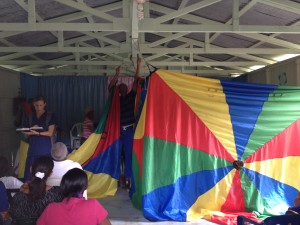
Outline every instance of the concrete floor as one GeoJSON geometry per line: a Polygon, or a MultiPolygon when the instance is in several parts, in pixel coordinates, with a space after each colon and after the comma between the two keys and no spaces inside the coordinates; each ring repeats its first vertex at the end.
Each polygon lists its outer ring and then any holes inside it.
{"type": "Polygon", "coordinates": [[[99,199],[99,201],[104,207],[108,211],[110,220],[112,225],[133,225],[131,224],[140,225],[174,225],[172,224],[181,225],[215,225],[215,223],[210,222],[206,220],[200,220],[196,222],[176,222],[172,221],[156,222],[152,222],[144,218],[141,211],[133,207],[133,206],[128,195],[128,193],[125,189],[119,188],[116,195],[112,197],[110,197],[99,199]]]}

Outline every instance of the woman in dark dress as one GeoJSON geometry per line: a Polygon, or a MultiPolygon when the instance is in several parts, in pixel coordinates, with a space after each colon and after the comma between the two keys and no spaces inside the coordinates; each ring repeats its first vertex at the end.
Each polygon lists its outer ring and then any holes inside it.
{"type": "Polygon", "coordinates": [[[46,156],[50,156],[52,143],[52,138],[55,131],[56,124],[56,118],[54,114],[50,113],[45,110],[46,105],[46,101],[43,96],[39,96],[34,99],[33,103],[35,111],[30,115],[28,116],[28,120],[27,127],[41,127],[41,129],[39,130],[32,129],[28,132],[23,132],[29,139],[29,147],[26,162],[24,177],[24,181],[27,181],[31,179],[30,167],[33,163],[38,157],[46,155],[46,156]]]}

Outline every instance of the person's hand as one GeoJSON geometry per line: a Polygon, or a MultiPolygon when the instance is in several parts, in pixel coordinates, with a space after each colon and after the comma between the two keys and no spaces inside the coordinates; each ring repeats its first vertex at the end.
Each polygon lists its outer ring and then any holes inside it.
{"type": "Polygon", "coordinates": [[[120,72],[121,65],[120,67],[119,65],[116,69],[115,76],[119,76],[120,72]]]}
{"type": "Polygon", "coordinates": [[[32,131],[34,130],[28,130],[30,131],[25,131],[21,133],[23,134],[27,137],[33,135],[37,135],[32,131]]]}
{"type": "Polygon", "coordinates": [[[29,191],[29,186],[28,182],[26,182],[20,187],[20,191],[24,193],[28,193],[29,191]]]}
{"type": "Polygon", "coordinates": [[[31,133],[34,135],[39,135],[39,132],[35,130],[31,130],[31,133]]]}
{"type": "MultiPolygon", "coordinates": [[[[30,129],[30,133],[33,135],[39,135],[39,131],[38,131],[34,129],[30,129]]],[[[33,127],[38,127],[38,125],[34,125],[33,127]]]]}
{"type": "Polygon", "coordinates": [[[142,60],[140,56],[139,55],[138,53],[137,56],[137,65],[139,66],[141,64],[141,60],[142,60]]]}
{"type": "Polygon", "coordinates": [[[121,66],[118,66],[115,70],[115,74],[113,78],[111,80],[108,86],[108,89],[109,91],[113,89],[111,88],[116,85],[118,77],[119,77],[120,73],[121,66]]]}

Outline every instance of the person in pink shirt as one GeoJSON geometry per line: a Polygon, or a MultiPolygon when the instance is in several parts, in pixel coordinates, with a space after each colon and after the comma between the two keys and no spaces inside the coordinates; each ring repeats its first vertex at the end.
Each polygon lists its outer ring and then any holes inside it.
{"type": "Polygon", "coordinates": [[[94,110],[90,108],[86,108],[88,109],[85,109],[85,116],[84,120],[82,124],[82,138],[81,143],[82,143],[93,133],[95,129],[94,122],[94,110]]]}
{"type": "Polygon", "coordinates": [[[84,191],[86,190],[88,185],[88,181],[86,173],[82,169],[75,168],[68,171],[63,177],[61,182],[61,186],[62,192],[65,198],[62,202],[58,203],[52,203],[48,205],[37,221],[37,225],[80,225],[84,224],[95,225],[111,225],[110,221],[109,221],[107,212],[99,202],[95,199],[85,199],[83,196],[84,191]]]}

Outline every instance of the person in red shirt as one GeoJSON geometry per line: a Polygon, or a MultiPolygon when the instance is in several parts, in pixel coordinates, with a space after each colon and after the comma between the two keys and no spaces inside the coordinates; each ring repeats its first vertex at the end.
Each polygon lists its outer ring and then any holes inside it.
{"type": "Polygon", "coordinates": [[[95,225],[112,225],[107,217],[108,213],[96,199],[86,199],[83,197],[88,185],[88,181],[86,173],[82,169],[75,168],[68,171],[63,177],[61,182],[61,186],[62,192],[65,198],[62,202],[58,203],[54,203],[47,206],[47,207],[37,221],[37,225],[80,225],[84,224],[95,225]]]}

